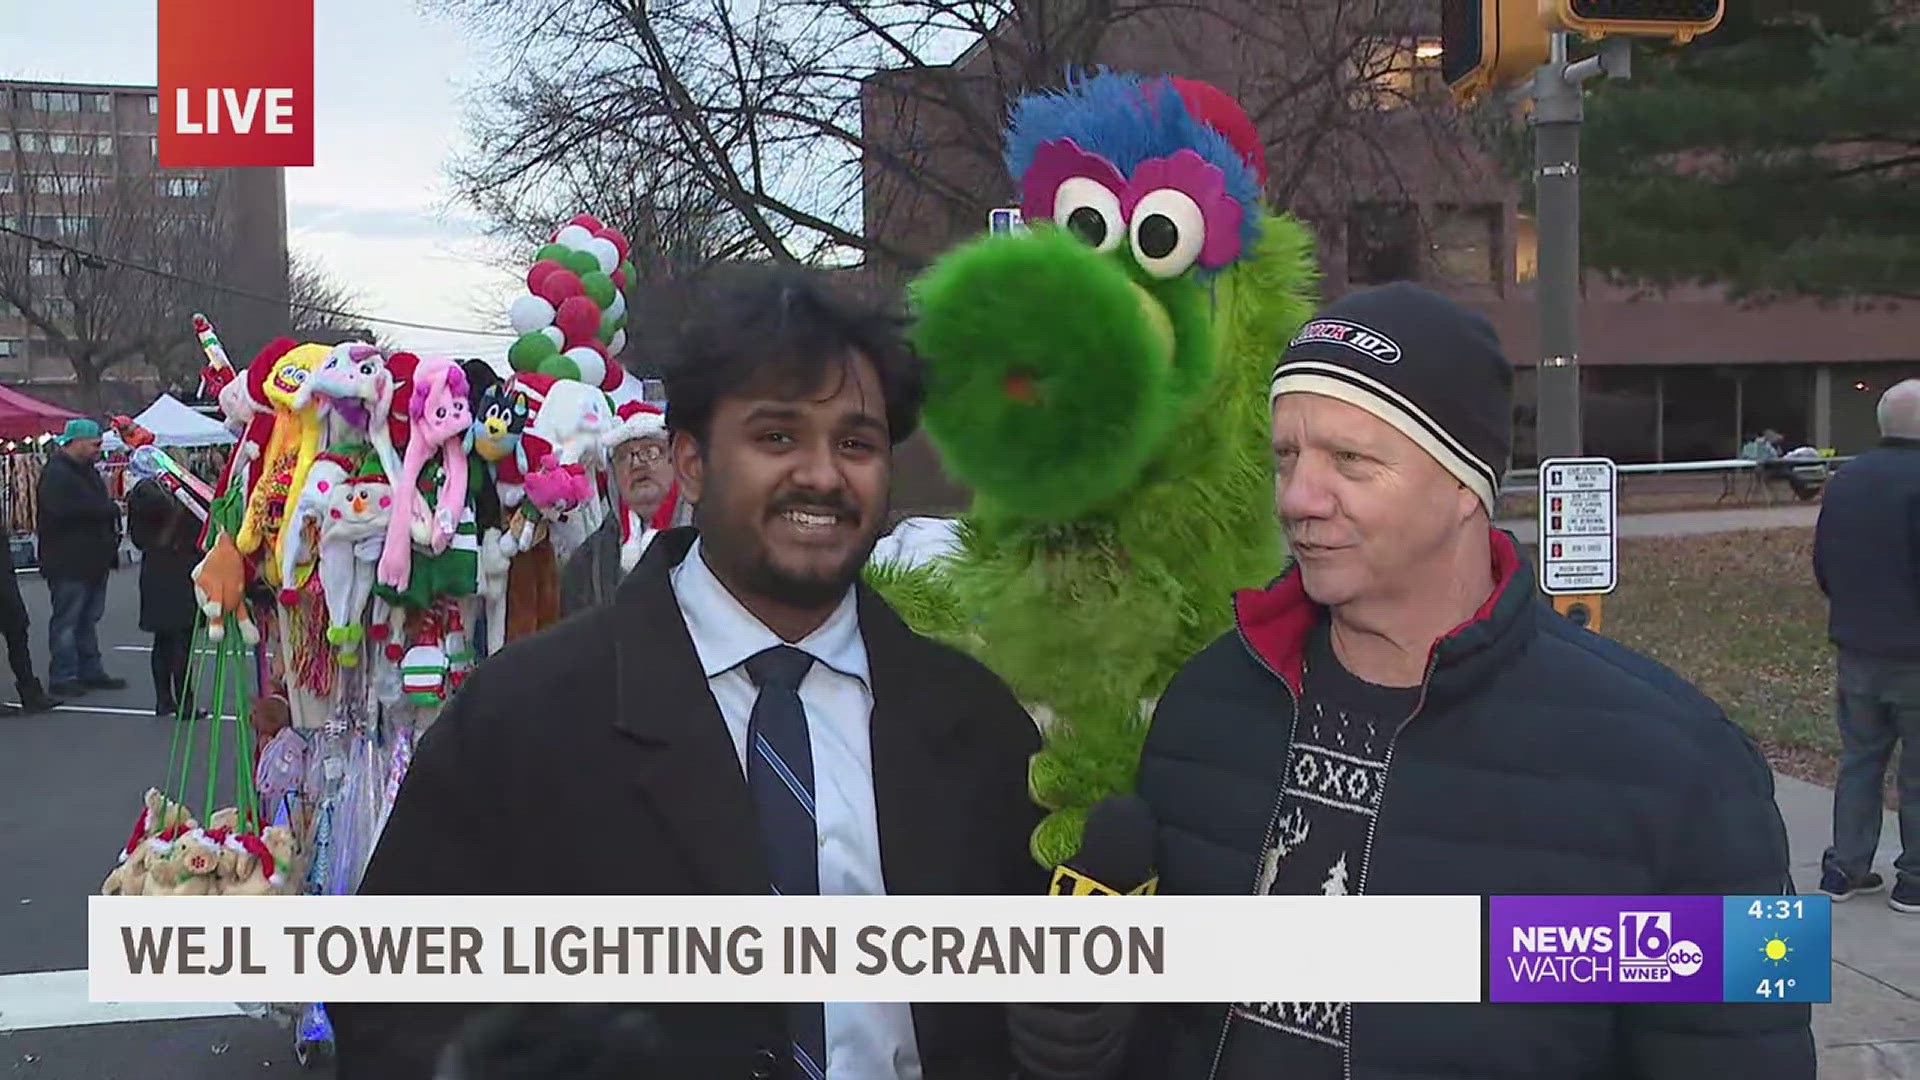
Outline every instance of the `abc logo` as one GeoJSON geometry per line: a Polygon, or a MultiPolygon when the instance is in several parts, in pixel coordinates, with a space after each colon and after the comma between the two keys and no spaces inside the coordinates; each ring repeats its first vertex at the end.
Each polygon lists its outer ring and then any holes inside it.
{"type": "Polygon", "coordinates": [[[1673,974],[1681,976],[1691,976],[1700,970],[1705,959],[1700,948],[1689,940],[1676,943],[1667,953],[1666,962],[1673,974]]]}

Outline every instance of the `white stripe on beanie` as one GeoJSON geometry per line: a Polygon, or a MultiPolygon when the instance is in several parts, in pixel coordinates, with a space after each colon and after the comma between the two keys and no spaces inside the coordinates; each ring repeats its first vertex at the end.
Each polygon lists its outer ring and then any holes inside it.
{"type": "Polygon", "coordinates": [[[1284,393],[1311,393],[1340,400],[1374,415],[1411,439],[1481,499],[1490,517],[1494,514],[1498,488],[1498,472],[1464,446],[1415,403],[1385,383],[1341,365],[1318,360],[1300,359],[1284,362],[1276,368],[1270,391],[1270,403],[1284,393]]]}

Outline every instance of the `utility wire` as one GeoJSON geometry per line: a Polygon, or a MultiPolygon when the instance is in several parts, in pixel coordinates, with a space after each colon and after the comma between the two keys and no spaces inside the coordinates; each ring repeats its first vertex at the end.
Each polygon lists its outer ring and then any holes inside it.
{"type": "Polygon", "coordinates": [[[29,241],[43,249],[56,249],[76,255],[83,259],[93,259],[143,273],[259,302],[278,305],[283,304],[306,312],[354,321],[432,331],[503,339],[515,336],[509,333],[454,327],[403,320],[376,317],[303,303],[284,297],[275,297],[219,283],[207,281],[78,247],[61,241],[41,237],[0,223],[0,231],[29,241]]]}

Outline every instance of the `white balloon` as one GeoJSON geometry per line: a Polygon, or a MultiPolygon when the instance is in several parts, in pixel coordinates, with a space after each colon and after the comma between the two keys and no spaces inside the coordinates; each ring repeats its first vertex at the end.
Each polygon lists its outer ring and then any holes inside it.
{"type": "Polygon", "coordinates": [[[583,226],[569,225],[558,231],[555,242],[571,250],[587,250],[587,243],[596,238],[583,226]]]}
{"type": "Polygon", "coordinates": [[[564,332],[558,327],[549,325],[539,329],[539,332],[545,335],[554,342],[556,349],[563,349],[566,343],[564,332]]]}
{"type": "Polygon", "coordinates": [[[584,244],[582,249],[594,255],[601,271],[610,274],[619,267],[620,258],[617,246],[612,241],[599,237],[593,237],[584,244]]]}
{"type": "Polygon", "coordinates": [[[573,360],[580,370],[580,380],[590,386],[597,387],[604,378],[606,373],[605,360],[594,350],[584,347],[577,347],[566,351],[563,355],[569,359],[573,360]]]}
{"type": "Polygon", "coordinates": [[[624,329],[616,331],[609,342],[609,354],[617,357],[621,354],[627,341],[627,337],[624,329]]]}
{"type": "Polygon", "coordinates": [[[510,322],[516,334],[527,334],[552,324],[555,313],[555,307],[543,297],[529,294],[517,298],[511,305],[509,311],[510,322]]]}
{"type": "Polygon", "coordinates": [[[617,319],[621,317],[626,313],[627,307],[625,296],[623,291],[616,289],[614,299],[605,311],[605,315],[617,319]]]}

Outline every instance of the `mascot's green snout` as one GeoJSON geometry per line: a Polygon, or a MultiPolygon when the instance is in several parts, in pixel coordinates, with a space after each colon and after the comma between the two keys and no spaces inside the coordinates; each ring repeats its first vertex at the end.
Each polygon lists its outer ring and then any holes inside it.
{"type": "Polygon", "coordinates": [[[1264,155],[1253,125],[1231,97],[1203,83],[1104,72],[1016,103],[1006,152],[1030,232],[981,238],[949,252],[911,286],[915,343],[931,369],[924,423],[951,475],[975,488],[975,503],[961,523],[959,552],[928,568],[881,567],[868,575],[916,626],[971,651],[1011,686],[1043,726],[1044,744],[1028,770],[1032,796],[1051,812],[1031,837],[1035,860],[1051,868],[1075,852],[1087,808],[1105,795],[1131,789],[1151,706],[1181,664],[1231,628],[1234,590],[1263,586],[1279,572],[1283,554],[1273,513],[1266,388],[1277,357],[1312,309],[1312,240],[1295,220],[1264,208],[1264,155]]]}
{"type": "Polygon", "coordinates": [[[1065,228],[1042,222],[1026,235],[991,236],[954,251],[914,286],[915,344],[931,364],[926,423],[952,473],[1013,513],[1044,520],[1067,520],[1120,494],[1135,480],[1174,425],[1187,416],[1210,373],[1214,347],[1208,291],[1189,277],[1158,281],[1140,268],[1120,227],[1085,205],[1065,228]]]}

